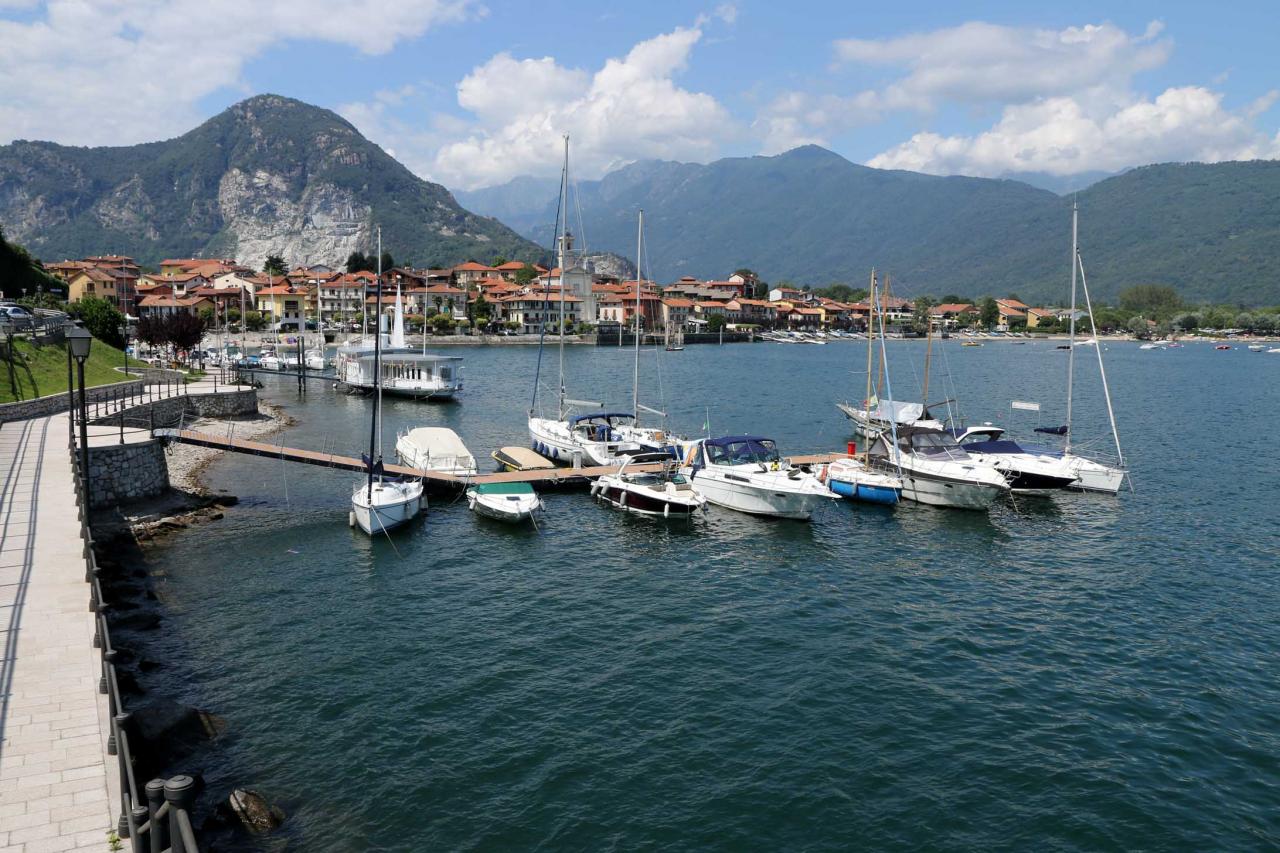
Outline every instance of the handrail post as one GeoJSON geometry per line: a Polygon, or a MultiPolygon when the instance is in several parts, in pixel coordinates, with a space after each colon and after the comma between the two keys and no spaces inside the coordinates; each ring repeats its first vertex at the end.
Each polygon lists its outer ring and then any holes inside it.
{"type": "Polygon", "coordinates": [[[165,801],[165,781],[158,778],[149,781],[145,787],[149,826],[148,832],[150,853],[162,853],[168,846],[168,822],[159,819],[159,813],[165,801]]]}
{"type": "Polygon", "coordinates": [[[188,851],[184,842],[178,816],[180,811],[189,812],[194,804],[195,794],[195,779],[186,775],[177,775],[169,779],[164,785],[164,796],[170,807],[169,824],[172,853],[198,853],[198,851],[188,851]]]}
{"type": "MultiPolygon", "coordinates": [[[[130,839],[133,853],[147,853],[143,837],[143,833],[139,831],[148,820],[148,806],[139,804],[135,804],[132,808],[130,821],[128,826],[130,830],[127,835],[130,839]]],[[[121,837],[125,837],[125,833],[119,833],[121,837]]]]}

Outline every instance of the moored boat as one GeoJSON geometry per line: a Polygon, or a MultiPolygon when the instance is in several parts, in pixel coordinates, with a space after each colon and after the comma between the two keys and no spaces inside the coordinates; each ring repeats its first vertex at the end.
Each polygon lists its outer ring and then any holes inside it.
{"type": "Polygon", "coordinates": [[[507,471],[520,471],[551,470],[557,467],[552,461],[525,447],[513,446],[505,446],[493,452],[490,457],[498,464],[500,470],[507,471]]]}
{"type": "Polygon", "coordinates": [[[636,514],[669,518],[689,518],[706,504],[707,500],[685,475],[680,472],[677,461],[668,459],[662,466],[661,470],[652,472],[628,471],[629,462],[623,464],[616,473],[601,476],[591,486],[592,495],[619,508],[636,514]]]}
{"type": "Polygon", "coordinates": [[[463,479],[474,477],[478,469],[475,459],[457,434],[451,429],[440,427],[419,427],[400,432],[397,437],[395,451],[402,464],[419,470],[446,473],[463,479]]]}
{"type": "Polygon", "coordinates": [[[968,454],[949,433],[942,430],[917,426],[902,426],[875,439],[868,456],[874,468],[901,476],[903,484],[902,498],[937,506],[986,510],[997,500],[1011,491],[1004,475],[989,465],[982,464],[968,454]]]}
{"type": "Polygon", "coordinates": [[[693,442],[681,471],[710,503],[747,513],[801,520],[809,520],[814,510],[823,502],[837,497],[816,476],[781,458],[772,439],[754,435],[732,435],[693,442]]]}
{"type": "Polygon", "coordinates": [[[898,503],[902,493],[903,485],[902,480],[893,474],[873,470],[861,461],[853,458],[834,460],[827,465],[820,476],[825,478],[826,485],[836,495],[858,502],[893,505],[898,503]]]}
{"type": "Polygon", "coordinates": [[[466,491],[469,508],[478,514],[495,520],[514,523],[530,520],[536,511],[543,508],[542,500],[528,483],[484,483],[472,487],[466,491]]]}

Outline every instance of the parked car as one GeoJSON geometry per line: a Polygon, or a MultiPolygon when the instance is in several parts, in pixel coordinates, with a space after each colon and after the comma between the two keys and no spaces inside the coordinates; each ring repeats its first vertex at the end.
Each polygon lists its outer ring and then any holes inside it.
{"type": "Polygon", "coordinates": [[[5,305],[0,307],[0,315],[17,330],[24,330],[33,328],[34,324],[34,319],[30,312],[26,309],[17,305],[5,305]]]}

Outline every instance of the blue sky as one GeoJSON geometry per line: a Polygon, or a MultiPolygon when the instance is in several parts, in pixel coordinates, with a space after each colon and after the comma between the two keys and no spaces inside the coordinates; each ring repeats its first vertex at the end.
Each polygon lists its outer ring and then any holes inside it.
{"type": "Polygon", "coordinates": [[[1263,3],[887,4],[739,2],[619,4],[620,8],[557,0],[539,4],[434,0],[277,0],[269,5],[239,0],[0,0],[0,43],[13,47],[0,56],[0,142],[35,137],[73,144],[120,144],[175,136],[246,96],[272,91],[336,110],[421,175],[460,189],[497,183],[523,173],[554,174],[559,133],[572,132],[577,173],[587,178],[643,156],[704,161],[722,156],[772,153],[812,141],[860,163],[933,172],[990,175],[1042,172],[1057,175],[1111,171],[1160,160],[1214,160],[1280,156],[1275,9],[1263,3]]]}

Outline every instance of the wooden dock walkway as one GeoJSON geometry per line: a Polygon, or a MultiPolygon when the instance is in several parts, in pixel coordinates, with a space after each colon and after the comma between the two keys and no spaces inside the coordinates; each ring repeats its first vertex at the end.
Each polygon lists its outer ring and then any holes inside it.
{"type": "MultiPolygon", "coordinates": [[[[359,458],[243,439],[219,436],[192,430],[156,429],[156,435],[190,445],[317,466],[364,473],[367,469],[365,463],[359,458]]],[[[523,482],[550,487],[575,484],[586,485],[590,480],[616,472],[620,465],[546,469],[489,473],[465,478],[442,472],[426,471],[396,464],[383,464],[388,475],[421,478],[442,487],[461,489],[474,484],[523,482]]],[[[802,465],[823,464],[845,457],[838,452],[790,456],[793,463],[802,465]]],[[[642,463],[629,466],[628,472],[658,472],[663,463],[642,463]]]]}

